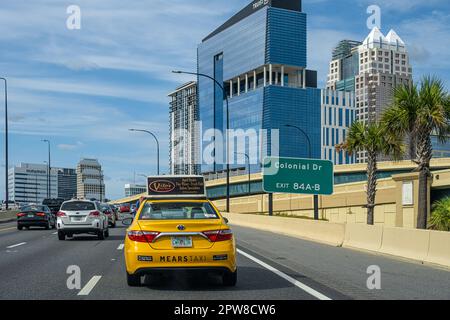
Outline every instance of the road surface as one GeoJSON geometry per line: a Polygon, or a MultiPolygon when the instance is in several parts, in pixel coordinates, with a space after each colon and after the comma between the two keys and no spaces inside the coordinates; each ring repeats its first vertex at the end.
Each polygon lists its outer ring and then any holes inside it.
{"type": "Polygon", "coordinates": [[[393,300],[402,299],[450,299],[450,273],[448,269],[422,265],[414,262],[342,248],[338,248],[271,233],[233,226],[239,250],[238,259],[239,273],[237,286],[233,288],[222,288],[220,278],[210,277],[195,277],[178,274],[162,279],[149,279],[144,286],[137,288],[128,287],[126,283],[123,252],[125,226],[110,230],[111,235],[105,242],[89,236],[79,236],[67,241],[58,241],[55,230],[36,229],[17,231],[15,223],[0,224],[0,299],[64,299],[75,300],[92,299],[199,300],[256,300],[381,299],[393,300]],[[379,266],[381,273],[381,290],[368,290],[367,285],[367,268],[374,265],[379,266]],[[68,266],[78,266],[81,271],[81,288],[71,290],[67,288],[68,266]]]}

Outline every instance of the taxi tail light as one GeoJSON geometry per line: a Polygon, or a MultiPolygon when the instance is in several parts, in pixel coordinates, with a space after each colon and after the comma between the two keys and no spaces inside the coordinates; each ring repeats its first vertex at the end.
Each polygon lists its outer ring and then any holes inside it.
{"type": "Polygon", "coordinates": [[[37,213],[36,216],[41,217],[45,217],[45,213],[37,213]]]}
{"type": "Polygon", "coordinates": [[[224,229],[226,230],[221,230],[207,231],[202,233],[207,236],[210,241],[213,242],[227,241],[232,239],[233,235],[232,231],[230,229],[224,229]]]}
{"type": "Polygon", "coordinates": [[[57,217],[66,217],[66,214],[64,212],[60,211],[57,213],[57,217]]]}
{"type": "Polygon", "coordinates": [[[153,232],[133,231],[129,231],[128,233],[128,237],[131,241],[140,242],[145,242],[152,243],[155,239],[160,233],[158,232],[153,232]]]}
{"type": "Polygon", "coordinates": [[[18,212],[17,217],[23,217],[27,214],[23,213],[19,213],[18,212]]]}
{"type": "Polygon", "coordinates": [[[100,216],[100,212],[98,211],[93,211],[88,215],[93,216],[97,217],[100,216]]]}

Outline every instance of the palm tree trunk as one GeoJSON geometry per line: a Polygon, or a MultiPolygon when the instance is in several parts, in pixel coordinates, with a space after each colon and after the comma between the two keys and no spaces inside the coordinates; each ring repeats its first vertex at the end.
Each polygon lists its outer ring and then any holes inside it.
{"type": "Polygon", "coordinates": [[[368,160],[367,173],[368,177],[367,194],[367,225],[374,225],[374,212],[376,196],[377,182],[377,154],[374,152],[368,152],[368,160]]]}
{"type": "Polygon", "coordinates": [[[416,149],[416,138],[415,133],[413,128],[411,131],[410,129],[409,140],[409,152],[410,160],[414,161],[415,160],[417,156],[416,149]]]}
{"type": "Polygon", "coordinates": [[[419,137],[417,148],[417,154],[419,162],[419,190],[417,226],[418,229],[427,229],[429,204],[428,202],[429,200],[428,180],[430,176],[430,164],[433,152],[431,138],[431,130],[428,128],[423,128],[419,137]]]}
{"type": "Polygon", "coordinates": [[[427,170],[421,170],[419,174],[419,201],[418,206],[417,229],[427,229],[428,215],[428,178],[429,174],[427,170]]]}

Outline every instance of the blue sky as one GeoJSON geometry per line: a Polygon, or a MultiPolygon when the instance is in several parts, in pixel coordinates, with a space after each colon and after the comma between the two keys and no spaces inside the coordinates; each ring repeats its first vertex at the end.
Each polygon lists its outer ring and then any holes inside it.
{"type": "MultiPolygon", "coordinates": [[[[244,0],[122,0],[2,0],[0,10],[0,75],[9,79],[10,144],[10,166],[22,162],[43,163],[47,157],[46,146],[40,139],[52,139],[52,166],[75,167],[81,157],[98,157],[105,171],[108,198],[122,197],[124,183],[133,182],[133,173],[154,174],[156,170],[156,153],[154,141],[149,136],[127,132],[131,127],[152,130],[159,136],[161,144],[162,172],[168,171],[168,93],[181,83],[192,78],[170,74],[171,69],[196,70],[196,47],[203,37],[250,1],[244,0]],[[67,7],[73,4],[79,5],[82,13],[81,30],[66,29],[67,7]]],[[[372,4],[380,5],[382,12],[382,31],[386,34],[392,27],[404,39],[411,54],[414,75],[417,80],[424,74],[436,74],[444,80],[447,87],[450,82],[450,2],[445,0],[304,0],[304,10],[308,15],[308,67],[319,71],[319,80],[321,87],[325,80],[332,47],[341,39],[363,40],[369,32],[366,26],[367,7],[372,4]]],[[[4,170],[0,171],[0,199],[4,194],[4,170]]],[[[1,138],[1,162],[4,168],[4,142],[1,138]]],[[[3,104],[0,103],[0,122],[3,130],[3,104]]],[[[136,182],[143,182],[139,176],[136,182]]]]}

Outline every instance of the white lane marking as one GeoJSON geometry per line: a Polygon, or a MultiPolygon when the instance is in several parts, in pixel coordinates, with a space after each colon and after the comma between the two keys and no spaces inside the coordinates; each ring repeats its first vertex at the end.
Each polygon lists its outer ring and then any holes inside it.
{"type": "Polygon", "coordinates": [[[78,294],[78,296],[85,296],[89,295],[92,290],[102,277],[103,276],[93,276],[87,284],[82,288],[78,294]]]}
{"type": "Polygon", "coordinates": [[[57,235],[58,233],[59,232],[56,232],[52,233],[52,235],[57,235]]]}
{"type": "Polygon", "coordinates": [[[237,252],[260,265],[276,274],[311,295],[320,300],[333,300],[328,297],[322,294],[308,286],[278,270],[264,262],[238,249],[237,248],[237,252]]]}
{"type": "Polygon", "coordinates": [[[0,229],[0,232],[9,230],[18,229],[15,227],[10,228],[0,229]]]}
{"type": "Polygon", "coordinates": [[[7,249],[11,249],[16,247],[21,246],[26,244],[26,242],[23,242],[18,244],[12,245],[7,247],[7,249]]]}
{"type": "Polygon", "coordinates": [[[124,246],[124,244],[120,244],[117,249],[118,250],[123,250],[124,246]]]}

